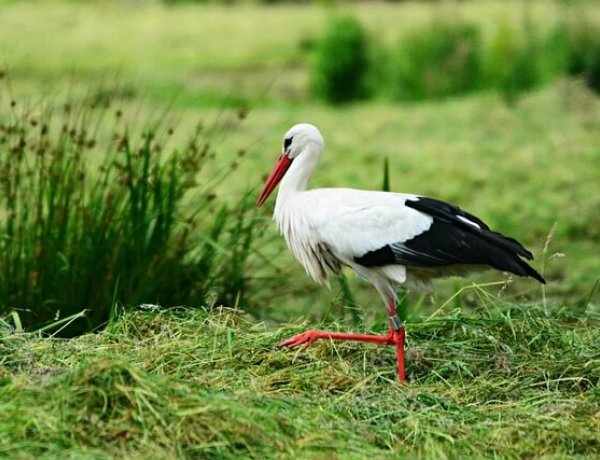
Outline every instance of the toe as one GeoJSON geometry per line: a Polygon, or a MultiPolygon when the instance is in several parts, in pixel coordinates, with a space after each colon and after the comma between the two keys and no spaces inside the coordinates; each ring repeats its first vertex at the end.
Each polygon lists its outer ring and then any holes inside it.
{"type": "Polygon", "coordinates": [[[277,345],[280,347],[287,347],[292,348],[300,345],[305,342],[306,342],[305,334],[303,333],[291,337],[282,341],[277,345]]]}
{"type": "Polygon", "coordinates": [[[293,348],[301,345],[305,348],[309,347],[316,339],[316,338],[312,331],[309,331],[293,336],[279,343],[278,346],[283,347],[293,348]]]}
{"type": "Polygon", "coordinates": [[[278,343],[277,347],[288,347],[292,346],[293,340],[294,338],[292,337],[287,339],[286,339],[278,343]]]}

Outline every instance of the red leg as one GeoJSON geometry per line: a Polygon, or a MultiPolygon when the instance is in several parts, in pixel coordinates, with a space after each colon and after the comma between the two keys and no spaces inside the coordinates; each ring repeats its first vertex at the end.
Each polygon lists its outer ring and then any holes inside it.
{"type": "Polygon", "coordinates": [[[390,332],[393,336],[393,341],[391,342],[395,345],[396,353],[398,378],[400,383],[406,383],[405,370],[405,361],[404,357],[405,339],[405,331],[402,323],[396,311],[394,298],[390,297],[388,300],[388,313],[390,320],[390,332]]]}
{"type": "Polygon", "coordinates": [[[388,334],[384,335],[378,335],[334,332],[314,330],[310,330],[291,337],[279,343],[279,346],[292,347],[302,346],[307,349],[311,344],[320,339],[339,340],[349,340],[386,345],[395,345],[397,360],[398,379],[402,383],[406,383],[404,361],[405,332],[401,322],[397,315],[393,299],[390,299],[388,305],[388,311],[390,318],[390,330],[388,334]]]}
{"type": "Polygon", "coordinates": [[[396,338],[395,342],[394,340],[396,350],[398,378],[401,384],[406,382],[405,371],[404,355],[405,339],[405,331],[403,326],[398,331],[394,331],[396,338]]]}

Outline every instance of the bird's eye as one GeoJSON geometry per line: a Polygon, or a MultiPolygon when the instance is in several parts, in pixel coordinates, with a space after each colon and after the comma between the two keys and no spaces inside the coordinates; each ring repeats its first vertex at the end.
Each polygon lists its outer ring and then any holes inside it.
{"type": "Polygon", "coordinates": [[[284,139],[284,151],[287,151],[290,146],[292,142],[293,137],[288,138],[284,139]]]}

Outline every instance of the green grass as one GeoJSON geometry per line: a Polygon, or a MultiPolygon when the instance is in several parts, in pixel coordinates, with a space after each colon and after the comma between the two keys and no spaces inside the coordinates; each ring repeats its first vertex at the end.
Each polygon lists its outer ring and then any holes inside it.
{"type": "MultiPolygon", "coordinates": [[[[308,326],[299,322],[281,326],[256,321],[233,309],[216,309],[209,313],[201,309],[132,312],[113,321],[105,331],[67,340],[10,331],[4,321],[0,339],[0,455],[22,458],[266,458],[395,458],[399,456],[429,458],[493,457],[498,458],[564,457],[595,458],[600,454],[599,428],[600,368],[598,311],[590,308],[575,315],[565,308],[546,316],[539,308],[504,304],[488,298],[485,309],[469,317],[457,312],[408,323],[408,384],[402,387],[395,380],[392,348],[321,341],[305,352],[276,349],[277,341],[308,326]]],[[[385,331],[384,318],[371,329],[385,331]]],[[[321,326],[345,330],[344,326],[332,323],[321,326]]]]}

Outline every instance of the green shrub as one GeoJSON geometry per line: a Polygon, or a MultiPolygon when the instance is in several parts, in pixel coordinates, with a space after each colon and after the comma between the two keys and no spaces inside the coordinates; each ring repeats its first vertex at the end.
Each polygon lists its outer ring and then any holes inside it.
{"type": "Polygon", "coordinates": [[[591,51],[589,55],[587,68],[584,74],[586,85],[591,89],[600,95],[600,42],[595,44],[591,51]]]}
{"type": "Polygon", "coordinates": [[[500,29],[493,44],[491,54],[501,58],[504,67],[501,71],[498,86],[506,92],[516,93],[530,89],[535,86],[548,81],[557,75],[564,74],[583,78],[586,84],[590,89],[600,92],[600,29],[583,20],[567,20],[557,25],[543,41],[530,31],[523,38],[519,39],[515,31],[506,27],[500,29]]]}
{"type": "Polygon", "coordinates": [[[569,43],[567,30],[562,23],[552,28],[540,42],[539,46],[538,65],[541,80],[544,82],[552,81],[557,75],[563,75],[567,73],[569,49],[569,43]]]}
{"type": "Polygon", "coordinates": [[[214,183],[197,175],[213,157],[209,140],[200,128],[182,145],[165,148],[172,140],[171,129],[158,123],[150,124],[142,131],[128,125],[121,111],[95,107],[95,103],[67,104],[59,115],[50,106],[33,112],[0,95],[0,313],[17,307],[25,325],[38,325],[88,309],[86,320],[74,325],[69,334],[96,327],[107,320],[115,303],[138,305],[145,302],[166,305],[203,305],[213,300],[234,304],[238,295],[244,291],[246,264],[257,220],[251,215],[252,201],[243,199],[233,208],[214,199],[214,183]]]}
{"type": "Polygon", "coordinates": [[[325,36],[318,44],[312,70],[312,89],[317,96],[329,102],[336,103],[351,101],[365,96],[367,91],[366,84],[369,68],[368,48],[367,37],[359,22],[351,17],[334,18],[328,26],[325,36]]]}
{"type": "Polygon", "coordinates": [[[561,25],[561,29],[564,30],[567,51],[566,64],[566,71],[570,75],[583,77],[588,87],[596,92],[600,93],[600,29],[586,22],[577,21],[561,25]]]}
{"type": "Polygon", "coordinates": [[[482,48],[479,30],[472,25],[443,22],[435,22],[425,29],[413,33],[401,39],[393,60],[393,93],[396,98],[413,100],[442,97],[472,91],[478,87],[480,78],[482,48]]]}
{"type": "Polygon", "coordinates": [[[504,23],[498,28],[490,46],[486,69],[486,85],[500,90],[508,102],[512,101],[521,93],[537,86],[543,82],[543,76],[541,58],[543,47],[532,31],[528,31],[523,35],[519,34],[516,30],[504,23]]]}

